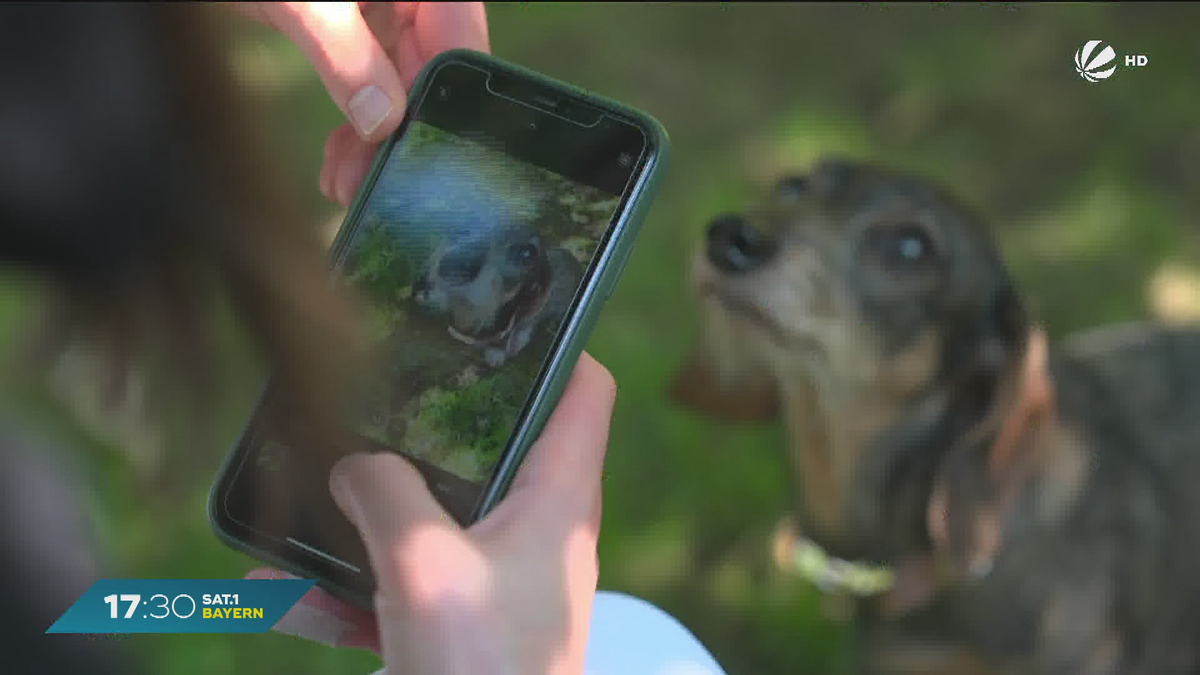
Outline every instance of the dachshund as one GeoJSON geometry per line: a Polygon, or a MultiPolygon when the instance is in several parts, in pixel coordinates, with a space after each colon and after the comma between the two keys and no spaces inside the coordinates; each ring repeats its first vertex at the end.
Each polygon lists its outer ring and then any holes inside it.
{"type": "Polygon", "coordinates": [[[784,176],[759,207],[714,218],[691,267],[691,285],[708,318],[704,338],[673,383],[672,396],[686,407],[727,420],[783,420],[793,482],[792,536],[781,538],[781,554],[838,597],[849,598],[863,642],[856,670],[869,673],[1009,673],[1091,675],[1200,674],[1200,398],[1200,330],[1140,323],[1094,329],[1053,346],[1032,316],[982,219],[950,192],[924,178],[879,166],[831,156],[806,173],[784,176]]]}
{"type": "Polygon", "coordinates": [[[560,320],[569,306],[582,275],[581,265],[569,252],[560,247],[549,247],[531,227],[524,225],[504,225],[485,231],[477,231],[439,246],[434,252],[427,271],[414,286],[414,299],[424,309],[449,316],[448,333],[458,341],[481,348],[486,364],[495,368],[515,356],[529,344],[535,331],[546,321],[560,320]]]}

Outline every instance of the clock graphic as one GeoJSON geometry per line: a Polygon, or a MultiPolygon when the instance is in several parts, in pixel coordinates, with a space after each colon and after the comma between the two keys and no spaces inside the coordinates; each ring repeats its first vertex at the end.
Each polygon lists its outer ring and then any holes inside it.
{"type": "Polygon", "coordinates": [[[147,600],[143,600],[139,594],[110,594],[103,598],[104,603],[110,607],[110,619],[120,619],[120,603],[127,603],[128,607],[124,614],[125,619],[133,618],[136,611],[140,608],[144,609],[151,607],[163,613],[143,613],[142,618],[164,619],[173,616],[179,619],[188,619],[195,613],[197,606],[195,599],[187,594],[180,594],[170,598],[164,594],[159,593],[152,596],[147,600]],[[182,612],[177,605],[182,600],[182,612]]]}
{"type": "Polygon", "coordinates": [[[46,632],[84,634],[174,633],[235,633],[266,632],[314,586],[314,580],[292,579],[111,579],[98,581],[79,598],[46,632]]]}

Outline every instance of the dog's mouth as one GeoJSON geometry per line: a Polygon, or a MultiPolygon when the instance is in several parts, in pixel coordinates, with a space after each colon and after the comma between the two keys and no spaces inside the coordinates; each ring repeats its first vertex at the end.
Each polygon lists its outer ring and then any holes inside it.
{"type": "Polygon", "coordinates": [[[723,285],[714,280],[710,279],[699,284],[695,289],[701,298],[710,300],[722,307],[725,311],[749,322],[766,333],[774,341],[780,343],[788,342],[789,338],[782,328],[767,311],[755,303],[728,291],[723,285]]]}
{"type": "Polygon", "coordinates": [[[530,270],[518,286],[509,293],[507,298],[494,312],[491,320],[486,327],[474,334],[469,334],[450,326],[450,334],[456,339],[467,344],[480,345],[499,342],[507,339],[519,323],[527,317],[537,314],[547,303],[550,295],[552,278],[548,265],[539,265],[530,270]]]}
{"type": "Polygon", "coordinates": [[[738,293],[732,292],[718,279],[709,278],[695,284],[695,291],[701,299],[714,302],[734,318],[751,326],[759,331],[776,347],[792,352],[820,352],[823,344],[818,338],[812,335],[791,330],[781,324],[765,306],[738,293]]]}

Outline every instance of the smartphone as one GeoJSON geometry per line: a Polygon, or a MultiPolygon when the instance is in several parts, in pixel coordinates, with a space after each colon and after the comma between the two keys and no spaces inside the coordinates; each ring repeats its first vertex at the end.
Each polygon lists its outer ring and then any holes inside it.
{"type": "MultiPolygon", "coordinates": [[[[669,143],[664,127],[647,114],[481,53],[453,49],[430,61],[414,83],[404,123],[382,147],[330,251],[336,275],[352,284],[368,302],[372,343],[382,357],[338,440],[339,450],[400,452],[418,468],[445,509],[464,526],[481,518],[500,500],[560,396],[603,305],[617,282],[668,163],[669,143]]],[[[318,583],[343,599],[369,608],[375,585],[363,544],[328,495],[328,473],[337,456],[307,440],[302,421],[273,409],[271,383],[217,477],[209,497],[209,514],[215,534],[235,549],[318,583]]]]}

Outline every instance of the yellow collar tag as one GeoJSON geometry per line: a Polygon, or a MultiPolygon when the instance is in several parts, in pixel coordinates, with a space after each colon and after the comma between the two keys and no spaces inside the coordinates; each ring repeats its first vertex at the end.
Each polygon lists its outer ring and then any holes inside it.
{"type": "Polygon", "coordinates": [[[841,591],[863,597],[881,594],[889,590],[894,583],[894,573],[887,567],[847,561],[830,556],[814,542],[804,537],[795,542],[792,558],[795,568],[805,577],[824,592],[841,591]]]}

